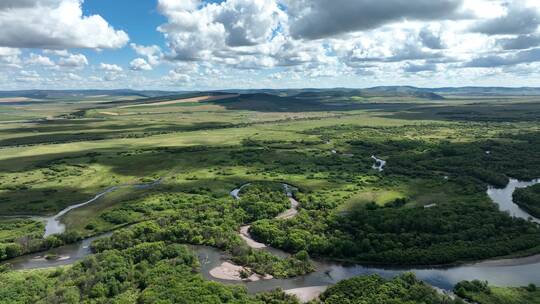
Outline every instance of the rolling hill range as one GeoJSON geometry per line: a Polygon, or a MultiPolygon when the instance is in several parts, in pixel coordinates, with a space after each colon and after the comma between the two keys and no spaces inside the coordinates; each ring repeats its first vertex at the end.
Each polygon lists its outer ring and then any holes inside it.
{"type": "Polygon", "coordinates": [[[205,92],[142,90],[123,89],[107,90],[34,90],[0,91],[0,99],[3,99],[3,103],[12,102],[23,102],[57,100],[75,100],[82,101],[86,99],[108,98],[112,101],[124,99],[128,97],[133,100],[138,99],[138,103],[151,102],[209,95],[214,96],[228,94],[243,94],[253,98],[253,94],[263,94],[284,97],[293,97],[299,99],[331,100],[364,99],[381,97],[388,98],[414,98],[424,100],[442,100],[447,96],[465,95],[470,96],[540,96],[540,88],[529,87],[523,88],[489,87],[454,87],[432,88],[421,88],[409,86],[382,86],[362,89],[341,88],[317,89],[306,88],[302,89],[255,89],[211,91],[205,92]]]}

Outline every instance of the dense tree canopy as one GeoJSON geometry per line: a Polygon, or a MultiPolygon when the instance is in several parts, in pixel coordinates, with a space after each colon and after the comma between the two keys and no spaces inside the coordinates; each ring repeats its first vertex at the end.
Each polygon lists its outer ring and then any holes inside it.
{"type": "Polygon", "coordinates": [[[295,299],[278,292],[250,297],[242,287],[226,286],[222,284],[204,280],[197,272],[199,261],[186,246],[175,244],[167,245],[163,242],[144,242],[123,250],[108,250],[86,258],[72,266],[50,270],[23,272],[11,272],[0,275],[0,303],[4,304],[73,304],[84,303],[93,304],[110,303],[141,304],[214,303],[293,304],[298,303],[295,299]]]}
{"type": "Polygon", "coordinates": [[[530,187],[517,189],[516,190],[513,195],[514,202],[524,209],[532,215],[540,219],[540,184],[537,184],[530,187]]]}
{"type": "MultiPolygon", "coordinates": [[[[132,205],[122,208],[126,210],[151,212],[155,205],[159,208],[165,206],[174,210],[174,214],[134,225],[131,227],[114,232],[111,237],[99,239],[92,244],[93,249],[97,252],[113,249],[125,249],[146,241],[165,241],[171,243],[180,243],[213,246],[224,250],[232,254],[233,261],[250,268],[258,274],[270,274],[276,277],[288,277],[300,275],[313,271],[313,266],[305,254],[300,257],[296,255],[284,259],[273,255],[266,251],[249,248],[238,235],[238,229],[250,216],[238,205],[243,203],[230,198],[222,199],[213,199],[203,195],[162,194],[150,203],[146,202],[142,205],[132,205]]],[[[282,202],[284,196],[282,188],[268,189],[279,193],[267,195],[269,198],[274,197],[282,202]]],[[[267,204],[272,205],[274,201],[270,200],[267,204]]]]}
{"type": "Polygon", "coordinates": [[[391,280],[387,280],[377,275],[365,276],[342,281],[326,290],[320,297],[320,303],[329,304],[366,304],[370,303],[387,304],[463,304],[464,302],[460,300],[452,300],[447,296],[439,294],[432,288],[416,278],[413,274],[407,273],[395,278],[391,280]]]}

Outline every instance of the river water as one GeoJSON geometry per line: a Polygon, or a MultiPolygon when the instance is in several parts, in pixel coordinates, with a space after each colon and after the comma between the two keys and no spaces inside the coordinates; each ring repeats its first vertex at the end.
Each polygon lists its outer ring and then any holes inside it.
{"type": "Polygon", "coordinates": [[[515,179],[510,179],[509,183],[506,187],[502,189],[498,189],[493,187],[489,187],[487,192],[490,198],[498,204],[501,211],[509,212],[512,216],[521,218],[526,219],[532,219],[535,223],[540,223],[539,219],[533,217],[513,202],[512,196],[514,191],[519,188],[525,188],[540,183],[540,179],[538,179],[528,182],[519,181],[515,179]]]}
{"type": "Polygon", "coordinates": [[[108,193],[112,192],[119,187],[112,187],[98,194],[91,199],[85,202],[78,204],[70,206],[60,211],[60,212],[53,216],[45,219],[46,221],[44,236],[45,237],[55,234],[62,234],[65,230],[65,225],[61,221],[61,217],[73,210],[84,206],[92,203],[104,196],[108,193]]]}
{"type": "MultiPolygon", "coordinates": [[[[224,253],[214,248],[202,246],[191,246],[198,255],[201,265],[201,273],[206,279],[225,283],[245,285],[248,291],[252,293],[271,290],[279,287],[285,290],[309,287],[331,285],[345,279],[360,275],[378,274],[388,279],[404,272],[414,272],[418,278],[436,287],[446,290],[451,290],[456,283],[463,280],[488,280],[492,285],[507,286],[524,286],[530,283],[540,284],[540,255],[522,258],[489,261],[460,266],[444,268],[387,268],[356,265],[347,266],[335,263],[316,262],[317,271],[307,275],[290,279],[275,279],[252,282],[240,282],[215,279],[209,274],[210,270],[218,266],[229,258],[224,253]]],[[[66,246],[49,251],[50,253],[69,258],[58,261],[48,261],[42,258],[42,254],[24,256],[9,261],[15,269],[28,269],[41,268],[69,264],[81,259],[90,253],[88,246],[93,239],[89,239],[77,244],[66,246]]],[[[512,201],[512,193],[517,188],[529,186],[540,182],[537,180],[527,183],[511,180],[509,184],[503,189],[488,188],[487,194],[501,209],[510,211],[512,215],[528,218],[529,215],[515,211],[515,205],[512,201]]],[[[239,191],[234,193],[238,196],[239,191]]]]}
{"type": "Polygon", "coordinates": [[[94,240],[111,235],[113,233],[107,233],[102,235],[86,239],[80,242],[48,250],[45,254],[45,252],[22,256],[6,261],[11,264],[13,269],[17,270],[26,269],[35,269],[53,267],[72,264],[77,261],[78,261],[91,254],[90,245],[94,240]],[[54,255],[60,258],[59,259],[53,260],[47,260],[44,255],[54,255]]]}
{"type": "Polygon", "coordinates": [[[158,179],[155,181],[150,183],[132,184],[127,184],[116,186],[111,187],[100,193],[96,195],[91,199],[82,203],[77,204],[69,206],[61,211],[55,215],[47,218],[42,218],[46,223],[45,229],[44,236],[45,237],[55,234],[62,234],[65,230],[65,225],[61,222],[61,218],[66,214],[71,211],[93,203],[98,200],[105,195],[114,191],[121,188],[132,187],[138,189],[144,189],[152,187],[160,183],[162,179],[158,179]]]}

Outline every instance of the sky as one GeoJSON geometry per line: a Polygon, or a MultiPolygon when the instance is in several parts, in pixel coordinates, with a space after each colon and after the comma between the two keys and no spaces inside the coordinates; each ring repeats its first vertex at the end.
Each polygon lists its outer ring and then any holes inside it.
{"type": "Polygon", "coordinates": [[[0,90],[33,89],[111,89],[116,88],[178,90],[208,90],[254,88],[370,87],[384,85],[410,85],[422,87],[465,86],[540,86],[540,0],[211,0],[0,0],[0,90]]]}

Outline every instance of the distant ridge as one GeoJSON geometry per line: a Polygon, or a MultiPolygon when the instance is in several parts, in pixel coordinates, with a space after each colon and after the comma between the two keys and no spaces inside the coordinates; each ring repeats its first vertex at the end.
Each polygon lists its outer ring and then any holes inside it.
{"type": "Polygon", "coordinates": [[[24,90],[0,91],[0,98],[9,98],[22,97],[35,100],[64,99],[99,96],[139,96],[142,98],[153,98],[169,96],[177,96],[193,94],[205,94],[210,95],[235,93],[245,95],[262,94],[286,97],[296,97],[301,99],[308,98],[334,98],[363,97],[367,98],[374,97],[409,97],[433,100],[442,100],[447,96],[455,95],[472,96],[540,96],[540,87],[522,87],[518,88],[504,87],[480,87],[476,86],[456,87],[424,88],[409,86],[379,86],[375,87],[359,89],[349,88],[330,88],[276,89],[234,89],[203,91],[183,91],[139,90],[126,89],[102,90],[93,89],[89,90],[24,90]]]}
{"type": "Polygon", "coordinates": [[[446,98],[432,91],[414,87],[408,86],[380,86],[361,90],[362,96],[371,97],[369,96],[388,97],[412,97],[425,99],[436,100],[442,100],[446,98]]]}
{"type": "Polygon", "coordinates": [[[444,97],[432,92],[422,90],[412,87],[373,87],[375,88],[361,89],[332,89],[320,91],[308,91],[299,93],[293,96],[300,98],[343,98],[362,97],[366,98],[375,97],[408,97],[433,100],[443,100],[444,97]]]}
{"type": "Polygon", "coordinates": [[[425,88],[420,90],[425,90],[433,92],[438,94],[449,95],[458,95],[481,96],[502,96],[506,95],[517,96],[540,96],[540,88],[536,87],[521,87],[517,88],[501,87],[476,87],[472,86],[470,87],[454,87],[432,88],[425,88]]]}
{"type": "Polygon", "coordinates": [[[378,86],[380,87],[375,87],[363,89],[363,91],[374,92],[385,92],[389,93],[393,92],[397,94],[405,92],[415,92],[432,93],[440,95],[458,95],[481,96],[503,96],[507,95],[512,96],[540,96],[540,87],[483,87],[477,86],[455,87],[426,88],[409,86],[378,86]]]}
{"type": "Polygon", "coordinates": [[[426,88],[410,86],[379,86],[361,89],[347,88],[325,88],[281,89],[256,89],[240,90],[242,89],[222,90],[224,91],[244,94],[255,93],[266,93],[275,95],[294,96],[302,97],[326,95],[331,97],[362,96],[362,95],[367,97],[371,96],[392,97],[407,96],[432,99],[439,99],[444,98],[444,95],[460,95],[483,96],[540,96],[540,87],[521,87],[517,88],[511,87],[481,87],[477,86],[455,87],[426,88]]]}

